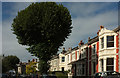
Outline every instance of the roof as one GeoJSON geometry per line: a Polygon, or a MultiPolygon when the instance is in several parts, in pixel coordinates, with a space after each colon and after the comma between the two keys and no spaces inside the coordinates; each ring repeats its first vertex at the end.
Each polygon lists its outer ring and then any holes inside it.
{"type": "Polygon", "coordinates": [[[59,58],[58,53],[56,56],[55,54],[52,58],[52,59],[56,59],[59,58]]]}
{"type": "Polygon", "coordinates": [[[77,62],[75,61],[68,63],[68,65],[73,64],[75,64],[77,62]]]}
{"type": "Polygon", "coordinates": [[[114,32],[116,32],[120,30],[120,26],[116,27],[118,28],[113,29],[114,32]]]}
{"type": "Polygon", "coordinates": [[[72,51],[79,49],[77,45],[76,47],[73,48],[72,51]]]}
{"type": "Polygon", "coordinates": [[[67,65],[78,63],[76,62],[85,62],[86,61],[86,57],[85,59],[80,59],[76,61],[71,62],[67,65]]]}
{"type": "Polygon", "coordinates": [[[93,38],[88,41],[88,45],[98,41],[99,40],[98,36],[97,36],[93,38]]]}
{"type": "Polygon", "coordinates": [[[77,46],[75,47],[70,50],[62,52],[61,53],[65,54],[65,55],[74,51],[80,48],[77,46]]]}

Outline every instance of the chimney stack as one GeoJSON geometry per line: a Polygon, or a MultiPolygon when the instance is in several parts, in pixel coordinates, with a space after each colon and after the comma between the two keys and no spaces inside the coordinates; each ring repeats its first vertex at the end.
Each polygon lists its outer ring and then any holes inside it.
{"type": "Polygon", "coordinates": [[[32,58],[32,62],[35,62],[34,58],[33,60],[32,58]]]}
{"type": "Polygon", "coordinates": [[[90,37],[88,37],[88,42],[90,39],[90,37]]]}
{"type": "Polygon", "coordinates": [[[73,49],[71,47],[67,50],[71,51],[73,49]]]}
{"type": "Polygon", "coordinates": [[[79,46],[83,45],[84,43],[83,44],[82,39],[79,44],[79,46]]]}
{"type": "Polygon", "coordinates": [[[30,61],[31,60],[28,60],[28,64],[30,61]]]}
{"type": "Polygon", "coordinates": [[[105,27],[102,25],[100,26],[100,30],[105,27]]]}
{"type": "Polygon", "coordinates": [[[65,47],[63,47],[63,50],[65,50],[65,47]]]}
{"type": "Polygon", "coordinates": [[[97,36],[99,36],[100,29],[99,31],[98,29],[97,36]]]}
{"type": "Polygon", "coordinates": [[[97,36],[99,36],[99,33],[102,28],[104,28],[103,24],[102,26],[101,24],[100,29],[99,31],[98,29],[97,36]]]}

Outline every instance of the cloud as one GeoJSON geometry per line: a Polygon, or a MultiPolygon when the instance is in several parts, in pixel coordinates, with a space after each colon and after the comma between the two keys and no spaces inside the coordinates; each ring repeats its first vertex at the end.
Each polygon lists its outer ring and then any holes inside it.
{"type": "Polygon", "coordinates": [[[116,6],[114,5],[112,5],[111,4],[112,3],[105,3],[97,5],[97,3],[74,3],[77,5],[67,5],[71,8],[68,9],[72,12],[70,13],[74,16],[75,15],[77,16],[72,18],[73,22],[72,20],[72,25],[73,27],[72,32],[68,39],[66,39],[66,41],[64,43],[64,48],[65,46],[68,50],[69,47],[76,47],[80,41],[81,40],[83,40],[85,43],[88,39],[88,37],[92,37],[92,38],[96,36],[97,35],[97,31],[99,30],[100,25],[102,25],[109,29],[113,29],[117,27],[118,25],[118,12],[117,10],[113,10],[116,8],[117,9],[117,4],[116,6]],[[114,8],[111,9],[110,7],[107,6],[111,6],[109,5],[113,6],[111,7],[116,7],[114,8]],[[100,11],[99,13],[95,13],[98,11],[100,11]],[[97,7],[98,6],[100,7],[97,7]]]}

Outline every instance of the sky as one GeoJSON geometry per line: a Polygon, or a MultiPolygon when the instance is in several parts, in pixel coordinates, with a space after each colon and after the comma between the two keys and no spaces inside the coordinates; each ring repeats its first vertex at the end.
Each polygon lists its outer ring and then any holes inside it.
{"type": "MultiPolygon", "coordinates": [[[[117,2],[60,2],[61,3],[63,4],[63,6],[67,7],[70,12],[72,19],[72,26],[73,26],[71,35],[66,40],[64,43],[64,45],[59,48],[65,47],[67,50],[70,47],[76,47],[80,41],[80,40],[87,41],[88,37],[90,37],[92,38],[96,36],[98,31],[100,27],[100,25],[102,25],[108,29],[113,29],[117,27],[118,25],[118,4],[117,2]]],[[[13,34],[11,30],[11,25],[13,21],[13,20],[17,14],[18,11],[22,10],[31,4],[31,2],[2,2],[2,53],[6,55],[15,55],[20,58],[21,61],[26,61],[36,57],[31,56],[31,55],[25,48],[27,47],[21,45],[17,42],[16,35],[13,34]]],[[[60,49],[58,50],[60,50],[59,52],[62,50],[60,49]]],[[[0,5],[1,7],[1,2],[0,5]]],[[[59,1],[58,3],[59,4],[59,1]]]]}

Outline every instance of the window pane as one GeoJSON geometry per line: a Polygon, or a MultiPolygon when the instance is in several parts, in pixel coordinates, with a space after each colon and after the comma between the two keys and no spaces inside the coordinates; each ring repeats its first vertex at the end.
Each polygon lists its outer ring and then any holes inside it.
{"type": "Polygon", "coordinates": [[[111,58],[107,58],[107,65],[114,65],[114,61],[113,60],[115,59],[111,58]]]}
{"type": "Polygon", "coordinates": [[[114,42],[107,42],[107,47],[114,47],[114,42]]]}
{"type": "Polygon", "coordinates": [[[82,64],[82,74],[83,76],[85,71],[84,68],[84,64],[82,64]]]}
{"type": "Polygon", "coordinates": [[[113,72],[114,68],[114,58],[107,58],[107,71],[112,70],[113,72]]]}
{"type": "Polygon", "coordinates": [[[101,46],[101,48],[104,48],[104,43],[102,43],[101,46]]]}
{"type": "Polygon", "coordinates": [[[107,47],[114,47],[114,36],[107,36],[107,47]]]}
{"type": "Polygon", "coordinates": [[[105,37],[101,38],[101,48],[104,48],[104,38],[105,37]]]}
{"type": "Polygon", "coordinates": [[[96,45],[93,45],[93,55],[96,51],[96,45]]]}
{"type": "Polygon", "coordinates": [[[104,38],[105,37],[101,38],[101,42],[104,42],[104,38]]]}
{"type": "Polygon", "coordinates": [[[93,64],[93,75],[96,71],[96,65],[94,61],[93,64]]]}
{"type": "Polygon", "coordinates": [[[107,36],[107,41],[114,41],[114,36],[107,36]]]}
{"type": "Polygon", "coordinates": [[[101,63],[102,71],[104,70],[103,63],[103,59],[101,59],[101,63]]]}
{"type": "Polygon", "coordinates": [[[65,57],[62,57],[62,62],[66,61],[65,60],[65,57]]]}
{"type": "Polygon", "coordinates": [[[114,66],[107,66],[107,71],[113,71],[114,70],[114,66]]]}
{"type": "Polygon", "coordinates": [[[69,60],[69,54],[68,56],[68,62],[69,60]]]}

